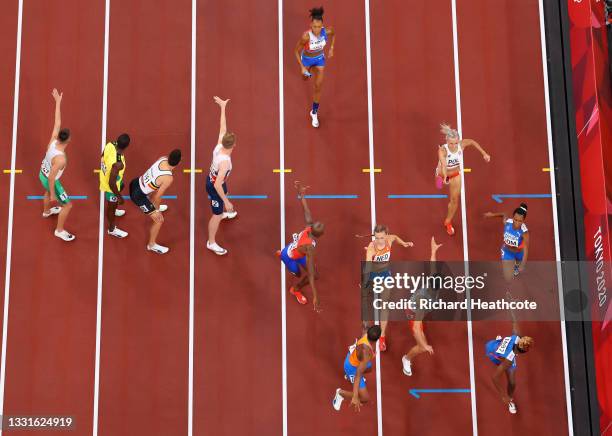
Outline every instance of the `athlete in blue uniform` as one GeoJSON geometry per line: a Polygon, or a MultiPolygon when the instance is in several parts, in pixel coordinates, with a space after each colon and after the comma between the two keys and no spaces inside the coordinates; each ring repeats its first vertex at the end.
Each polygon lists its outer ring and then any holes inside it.
{"type": "Polygon", "coordinates": [[[328,57],[332,58],[334,53],[335,31],[331,26],[323,27],[323,17],[324,11],[322,7],[320,8],[314,8],[310,10],[311,23],[310,29],[304,32],[296,45],[294,52],[301,69],[302,77],[306,80],[314,75],[314,91],[312,109],[310,113],[313,128],[319,127],[318,115],[318,111],[325,66],[325,47],[329,39],[330,45],[328,51],[328,57]]]}
{"type": "Polygon", "coordinates": [[[527,214],[527,206],[524,202],[519,207],[514,210],[512,219],[508,217],[503,213],[496,213],[488,212],[484,214],[485,218],[490,218],[503,217],[504,232],[503,236],[504,242],[501,248],[501,257],[504,273],[504,277],[508,280],[517,275],[524,270],[527,261],[529,245],[529,234],[525,222],[527,214]]]}
{"type": "Polygon", "coordinates": [[[516,362],[516,354],[523,354],[530,350],[534,342],[533,338],[526,336],[520,336],[518,325],[513,311],[510,311],[513,321],[513,332],[511,336],[505,337],[498,336],[493,340],[487,342],[485,348],[485,353],[492,363],[497,366],[492,378],[493,383],[501,397],[503,403],[507,405],[508,409],[511,414],[517,414],[517,409],[513,396],[516,386],[515,376],[516,362]],[[506,374],[507,384],[507,388],[505,392],[501,382],[502,373],[506,374]]]}

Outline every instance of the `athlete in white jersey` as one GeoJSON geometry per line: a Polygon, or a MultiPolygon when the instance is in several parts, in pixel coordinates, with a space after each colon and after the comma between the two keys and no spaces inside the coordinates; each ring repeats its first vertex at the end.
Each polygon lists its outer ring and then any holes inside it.
{"type": "Polygon", "coordinates": [[[181,150],[175,149],[167,156],[163,156],[153,163],[142,176],[132,180],[129,187],[131,200],[147,215],[151,217],[153,221],[150,231],[149,241],[147,245],[147,250],[160,254],[164,254],[168,252],[170,248],[157,244],[156,240],[164,220],[162,213],[167,210],[167,206],[160,204],[163,194],[173,182],[173,170],[180,163],[181,157],[181,150]]]}
{"type": "Polygon", "coordinates": [[[207,248],[218,255],[225,255],[228,251],[216,243],[216,236],[220,223],[224,219],[231,219],[236,217],[237,213],[226,195],[228,191],[226,181],[232,169],[231,155],[236,145],[236,141],[235,134],[227,131],[225,108],[230,99],[224,100],[216,96],[213,101],[221,107],[220,123],[220,127],[217,144],[214,149],[209,173],[206,184],[206,190],[210,199],[212,212],[213,214],[208,225],[208,233],[207,248]]]}
{"type": "Polygon", "coordinates": [[[54,232],[55,236],[65,241],[71,241],[75,239],[75,236],[64,229],[65,222],[70,212],[72,205],[69,197],[60,181],[67,164],[67,160],[65,150],[70,140],[70,132],[68,128],[61,129],[61,102],[63,94],[53,88],[52,95],[55,101],[55,120],[52,135],[47,147],[46,153],[41,164],[41,168],[39,174],[39,179],[45,190],[43,198],[43,217],[47,218],[53,215],[58,215],[57,225],[54,232]],[[57,202],[59,206],[50,206],[50,202],[57,202]]]}
{"type": "Polygon", "coordinates": [[[435,172],[436,178],[436,185],[440,190],[444,184],[448,184],[450,191],[450,201],[448,205],[448,211],[444,223],[447,233],[451,236],[455,234],[455,230],[452,224],[452,220],[458,208],[461,191],[461,179],[460,175],[463,159],[463,153],[466,148],[473,145],[482,155],[486,162],[490,162],[490,157],[477,142],[471,139],[460,139],[457,130],[453,129],[448,125],[442,123],[441,131],[445,136],[447,143],[438,147],[438,165],[435,172]]]}

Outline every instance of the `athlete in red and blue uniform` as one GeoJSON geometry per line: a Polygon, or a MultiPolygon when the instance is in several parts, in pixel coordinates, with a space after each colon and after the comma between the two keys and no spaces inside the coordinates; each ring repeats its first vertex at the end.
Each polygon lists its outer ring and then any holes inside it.
{"type": "Polygon", "coordinates": [[[523,271],[527,261],[529,246],[529,234],[525,221],[527,214],[527,206],[524,202],[519,207],[514,210],[512,218],[508,218],[504,213],[496,213],[488,212],[484,214],[485,218],[490,218],[503,217],[504,232],[503,236],[504,242],[501,248],[501,257],[504,273],[504,277],[509,280],[523,271]]]}
{"type": "Polygon", "coordinates": [[[298,283],[291,287],[289,292],[296,297],[297,301],[301,304],[307,304],[307,299],[300,290],[307,284],[310,284],[313,294],[313,301],[314,311],[320,312],[319,301],[315,283],[317,276],[314,260],[316,241],[324,234],[324,224],[318,221],[313,221],[312,216],[307,204],[304,194],[308,187],[296,181],[295,185],[298,192],[298,197],[301,202],[304,212],[306,224],[306,228],[299,233],[294,234],[292,242],[276,253],[291,274],[299,278],[298,283]],[[305,272],[304,276],[301,272],[305,272]]]}
{"type": "Polygon", "coordinates": [[[324,76],[325,62],[325,47],[329,39],[330,43],[328,54],[329,58],[333,57],[334,52],[335,32],[331,26],[323,27],[323,17],[324,11],[322,7],[320,8],[314,8],[310,10],[311,24],[310,29],[304,32],[296,45],[294,52],[301,69],[302,77],[306,80],[314,75],[314,91],[312,109],[310,113],[313,127],[319,128],[318,113],[322,84],[324,76]]]}
{"type": "Polygon", "coordinates": [[[492,363],[497,366],[492,378],[493,383],[501,397],[503,403],[507,405],[508,409],[511,414],[517,414],[517,409],[513,397],[516,386],[515,376],[516,362],[516,354],[522,354],[527,352],[533,346],[534,340],[528,336],[520,336],[518,325],[513,310],[510,311],[513,321],[513,332],[511,336],[505,337],[498,336],[493,340],[487,342],[485,348],[485,353],[492,363]],[[507,383],[507,388],[505,392],[501,382],[502,373],[506,373],[507,383]]]}

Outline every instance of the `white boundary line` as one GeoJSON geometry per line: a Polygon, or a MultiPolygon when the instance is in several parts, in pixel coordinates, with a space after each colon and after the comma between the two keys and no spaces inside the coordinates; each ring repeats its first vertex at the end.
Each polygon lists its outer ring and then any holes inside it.
{"type": "Polygon", "coordinates": [[[194,312],[195,298],[195,194],[196,140],[196,88],[197,78],[196,74],[197,60],[197,53],[196,49],[197,37],[197,0],[192,0],[191,43],[191,128],[190,136],[191,158],[190,185],[190,250],[189,254],[190,264],[189,289],[189,328],[188,373],[188,436],[193,436],[194,384],[194,328],[195,316],[194,312]]]}
{"type": "MultiPolygon", "coordinates": [[[[8,333],[8,322],[11,272],[11,265],[13,222],[15,177],[16,152],[18,121],[20,77],[21,49],[23,5],[23,0],[19,0],[16,49],[14,98],[11,155],[11,166],[7,231],[6,261],[3,318],[2,345],[0,375],[0,415],[3,415],[4,409],[5,378],[6,372],[6,356],[8,333]]],[[[2,430],[0,426],[0,434],[2,434],[2,430]]]]}
{"type": "MultiPolygon", "coordinates": [[[[99,219],[99,230],[97,292],[96,319],[95,371],[94,369],[94,393],[93,416],[93,436],[98,436],[99,399],[100,363],[101,351],[102,305],[103,283],[104,239],[104,227],[105,223],[104,212],[104,197],[102,192],[100,192],[99,219]]],[[[101,150],[103,150],[106,143],[107,127],[108,79],[109,39],[110,9],[110,0],[105,0],[104,54],[103,79],[102,112],[101,141],[101,150]]]]}
{"type": "MultiPolygon", "coordinates": [[[[376,224],[376,204],[375,200],[376,196],[375,186],[374,157],[373,113],[372,92],[371,51],[370,7],[370,0],[364,0],[365,14],[366,60],[367,84],[368,122],[369,163],[370,200],[371,222],[372,230],[376,224]]],[[[380,365],[380,352],[376,352],[376,371],[377,419],[377,428],[378,436],[383,436],[382,397],[382,379],[380,365]]],[[[378,320],[374,323],[379,324],[378,320]]]]}
{"type": "MultiPolygon", "coordinates": [[[[451,0],[452,10],[453,42],[456,104],[457,128],[460,138],[463,138],[462,127],[461,93],[460,84],[459,52],[458,41],[458,29],[456,5],[456,0],[451,0]]],[[[473,436],[477,436],[478,432],[476,394],[473,344],[473,334],[472,327],[471,312],[468,307],[467,315],[468,345],[470,372],[470,388],[473,436]]],[[[463,253],[465,269],[465,274],[469,275],[469,263],[468,236],[466,206],[466,198],[465,193],[466,189],[463,164],[463,160],[460,161],[460,174],[462,187],[461,194],[461,207],[462,221],[463,243],[463,253]]],[[[466,290],[466,299],[471,299],[470,291],[466,290]]]]}
{"type": "MultiPolygon", "coordinates": [[[[283,247],[285,243],[285,178],[284,139],[284,76],[283,35],[283,0],[278,0],[278,51],[279,111],[279,141],[280,195],[280,246],[283,247]]],[[[283,436],[288,436],[288,416],[287,393],[287,341],[286,318],[286,272],[284,266],[281,261],[280,265],[281,275],[281,330],[282,352],[282,432],[283,436]]]]}
{"type": "MultiPolygon", "coordinates": [[[[550,101],[548,77],[547,52],[545,34],[545,28],[543,4],[543,0],[539,0],[539,16],[541,44],[545,105],[547,128],[547,138],[549,159],[550,179],[555,245],[555,257],[558,266],[561,259],[558,226],[554,159],[550,107],[550,101]]],[[[557,276],[559,291],[560,317],[560,323],[562,346],[565,386],[566,404],[569,436],[573,436],[573,422],[569,376],[567,343],[565,325],[563,282],[561,269],[557,267],[557,276]]]]}

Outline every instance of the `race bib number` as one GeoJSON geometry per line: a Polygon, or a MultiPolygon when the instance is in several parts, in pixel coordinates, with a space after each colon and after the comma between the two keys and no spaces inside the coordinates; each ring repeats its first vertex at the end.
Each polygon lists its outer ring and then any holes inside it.
{"type": "Polygon", "coordinates": [[[215,208],[219,207],[219,202],[215,200],[211,200],[211,205],[215,208]]]}
{"type": "Polygon", "coordinates": [[[390,257],[390,252],[386,252],[388,253],[383,253],[385,254],[375,256],[373,260],[375,262],[385,262],[389,261],[390,257]]]}
{"type": "Polygon", "coordinates": [[[504,355],[507,349],[507,348],[510,343],[512,338],[511,337],[507,337],[505,338],[504,338],[499,346],[495,352],[501,355],[504,355]]]}
{"type": "Polygon", "coordinates": [[[143,205],[139,206],[142,211],[147,214],[151,212],[151,210],[146,206],[148,205],[143,205]]]}
{"type": "Polygon", "coordinates": [[[51,166],[50,165],[45,158],[42,162],[41,165],[41,171],[47,178],[49,175],[51,170],[51,166]]]}
{"type": "Polygon", "coordinates": [[[509,246],[514,247],[518,247],[519,245],[519,239],[516,235],[508,233],[504,233],[504,243],[509,246]]]}

